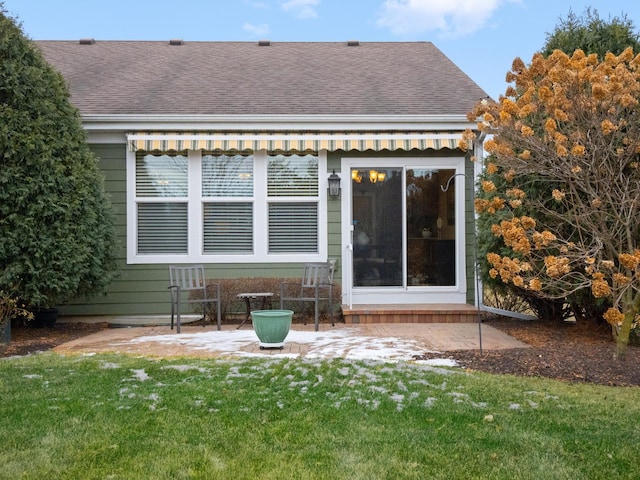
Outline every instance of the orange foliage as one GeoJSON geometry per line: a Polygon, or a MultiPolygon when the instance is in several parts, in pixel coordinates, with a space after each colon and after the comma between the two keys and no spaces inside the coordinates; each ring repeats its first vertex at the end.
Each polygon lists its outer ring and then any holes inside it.
{"type": "Polygon", "coordinates": [[[478,120],[478,130],[492,135],[485,143],[485,150],[494,156],[487,168],[488,177],[481,184],[483,192],[490,194],[474,200],[477,213],[501,213],[490,230],[514,252],[508,256],[492,253],[487,256],[491,276],[544,296],[553,294],[560,298],[582,288],[589,288],[595,298],[608,298],[614,305],[604,316],[611,325],[618,327],[636,316],[628,313],[640,304],[640,249],[635,249],[640,210],[636,197],[640,184],[640,123],[636,120],[640,97],[640,56],[628,49],[619,55],[608,54],[601,62],[596,54],[587,55],[579,49],[570,56],[556,49],[548,58],[536,53],[528,66],[517,57],[505,79],[511,84],[498,100],[478,102],[468,118],[478,120]],[[518,179],[526,179],[529,174],[550,180],[549,198],[529,198],[518,179]],[[555,214],[554,209],[572,214],[570,229],[560,220],[556,229],[517,212],[542,210],[546,216],[555,214]],[[491,175],[500,175],[511,184],[507,189],[502,181],[491,182],[491,175]],[[618,238],[626,232],[632,232],[627,239],[618,238]]]}

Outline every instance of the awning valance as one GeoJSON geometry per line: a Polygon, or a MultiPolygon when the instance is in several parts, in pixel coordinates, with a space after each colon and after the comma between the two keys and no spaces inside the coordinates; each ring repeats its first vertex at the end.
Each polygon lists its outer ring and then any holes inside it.
{"type": "Polygon", "coordinates": [[[163,132],[143,133],[139,132],[127,134],[130,151],[164,152],[192,150],[215,151],[253,151],[266,150],[270,152],[308,153],[322,150],[333,151],[367,151],[427,149],[439,150],[445,148],[453,150],[461,147],[465,150],[470,147],[462,137],[462,132],[421,131],[423,132],[319,132],[305,133],[269,132],[265,133],[249,132],[163,132]]]}

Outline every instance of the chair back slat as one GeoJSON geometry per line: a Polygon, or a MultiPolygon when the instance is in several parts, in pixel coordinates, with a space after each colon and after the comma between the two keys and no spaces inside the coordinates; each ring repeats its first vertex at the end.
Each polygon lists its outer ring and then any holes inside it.
{"type": "Polygon", "coordinates": [[[314,288],[318,285],[331,283],[331,268],[330,264],[324,263],[311,263],[305,265],[302,280],[302,288],[314,288]]]}
{"type": "Polygon", "coordinates": [[[206,285],[203,265],[195,265],[191,266],[170,266],[170,280],[172,285],[179,286],[181,290],[189,291],[192,290],[205,290],[206,285]]]}

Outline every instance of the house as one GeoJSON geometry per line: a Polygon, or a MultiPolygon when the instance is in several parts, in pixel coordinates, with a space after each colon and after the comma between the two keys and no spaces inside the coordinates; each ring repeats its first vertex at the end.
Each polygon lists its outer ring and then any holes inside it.
{"type": "Polygon", "coordinates": [[[205,263],[210,278],[298,276],[304,263],[336,259],[336,281],[342,285],[342,304],[347,312],[359,305],[375,305],[379,311],[397,306],[454,304],[463,307],[474,304],[473,259],[473,201],[474,165],[469,158],[481,155],[479,143],[459,149],[463,130],[476,127],[465,115],[486,93],[430,42],[267,42],[99,41],[84,39],[77,41],[37,41],[45,57],[68,80],[72,102],[79,108],[91,147],[99,157],[118,216],[122,275],[105,297],[85,299],[63,308],[62,313],[80,315],[139,315],[168,313],[167,265],[185,263],[205,263]],[[329,193],[327,179],[339,177],[340,191],[329,193]]]}

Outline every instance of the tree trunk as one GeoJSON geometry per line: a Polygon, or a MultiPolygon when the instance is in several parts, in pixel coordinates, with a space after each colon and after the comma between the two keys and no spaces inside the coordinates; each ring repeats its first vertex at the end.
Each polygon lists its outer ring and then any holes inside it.
{"type": "Polygon", "coordinates": [[[636,315],[635,311],[633,312],[628,312],[625,314],[625,318],[622,324],[618,329],[614,328],[616,343],[616,347],[615,358],[618,360],[624,360],[627,350],[631,329],[635,319],[636,315]]]}

